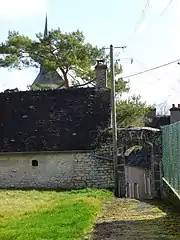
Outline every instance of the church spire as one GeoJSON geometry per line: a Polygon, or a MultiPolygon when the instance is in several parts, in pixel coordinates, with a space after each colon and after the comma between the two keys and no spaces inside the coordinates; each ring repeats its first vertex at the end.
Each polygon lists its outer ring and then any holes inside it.
{"type": "MultiPolygon", "coordinates": [[[[63,84],[64,80],[62,78],[56,70],[54,71],[49,71],[44,67],[41,65],[39,74],[38,75],[34,81],[32,85],[32,86],[38,84],[38,85],[47,86],[53,88],[59,88],[59,86],[63,84]]],[[[48,32],[47,13],[46,15],[45,22],[44,37],[48,36],[48,32]]]]}
{"type": "Polygon", "coordinates": [[[48,26],[47,19],[47,15],[46,13],[45,23],[44,36],[45,38],[48,34],[48,27],[47,24],[48,26]]]}

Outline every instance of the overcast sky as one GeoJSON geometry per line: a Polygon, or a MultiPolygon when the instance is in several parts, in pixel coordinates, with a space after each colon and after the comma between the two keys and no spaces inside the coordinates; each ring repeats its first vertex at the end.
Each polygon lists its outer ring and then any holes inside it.
{"type": "MultiPolygon", "coordinates": [[[[173,0],[167,10],[163,13],[170,0],[138,0],[134,1],[130,0],[123,1],[117,0],[113,0],[109,1],[105,0],[85,0],[68,1],[66,0],[33,0],[29,1],[19,0],[8,0],[4,1],[0,0],[1,4],[0,13],[0,42],[2,42],[7,38],[8,30],[17,30],[30,37],[34,37],[35,33],[44,31],[44,26],[45,14],[48,13],[48,25],[49,29],[59,27],[65,31],[72,31],[78,29],[82,30],[88,41],[99,46],[108,46],[112,44],[115,46],[121,46],[126,45],[129,47],[124,51],[119,51],[114,54],[120,58],[124,69],[123,76],[127,76],[144,70],[150,68],[167,63],[180,58],[179,44],[180,42],[180,0],[173,0]],[[128,58],[134,58],[134,63],[131,65],[128,58]]],[[[180,103],[180,65],[173,64],[166,67],[144,74],[129,78],[131,83],[131,93],[140,94],[148,103],[152,104],[156,103],[158,104],[168,100],[168,104],[176,103],[180,103]]],[[[0,90],[17,87],[21,90],[26,89],[27,85],[31,84],[34,80],[37,74],[37,69],[32,69],[20,71],[9,71],[5,69],[0,69],[0,90]]]]}

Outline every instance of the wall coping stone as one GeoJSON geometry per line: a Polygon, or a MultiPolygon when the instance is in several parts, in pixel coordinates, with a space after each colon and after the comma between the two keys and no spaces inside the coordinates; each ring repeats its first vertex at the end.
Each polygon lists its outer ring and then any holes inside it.
{"type": "Polygon", "coordinates": [[[85,153],[90,153],[95,151],[92,150],[71,150],[67,151],[40,151],[24,152],[0,152],[0,156],[7,155],[27,155],[32,154],[30,155],[36,154],[40,154],[38,155],[45,154],[66,154],[70,153],[72,154],[85,153]]]}

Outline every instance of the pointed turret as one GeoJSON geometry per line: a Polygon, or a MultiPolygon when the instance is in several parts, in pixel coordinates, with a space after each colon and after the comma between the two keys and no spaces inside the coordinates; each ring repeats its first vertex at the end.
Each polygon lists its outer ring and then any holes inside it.
{"type": "MultiPolygon", "coordinates": [[[[53,88],[58,88],[63,84],[63,80],[61,76],[59,75],[57,71],[52,71],[50,72],[47,70],[42,66],[40,66],[40,71],[38,75],[32,85],[36,85],[36,84],[53,88]]],[[[47,13],[46,15],[45,22],[44,37],[48,36],[48,24],[47,13]]]]}
{"type": "Polygon", "coordinates": [[[46,13],[45,23],[44,36],[44,37],[48,36],[48,26],[47,15],[46,13]]]}

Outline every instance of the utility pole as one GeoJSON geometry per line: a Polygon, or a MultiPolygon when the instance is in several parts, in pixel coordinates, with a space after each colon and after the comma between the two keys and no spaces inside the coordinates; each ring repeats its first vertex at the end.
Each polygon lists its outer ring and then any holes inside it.
{"type": "Polygon", "coordinates": [[[111,100],[112,122],[112,126],[113,144],[113,154],[114,172],[114,178],[115,188],[114,193],[116,197],[120,197],[119,189],[120,189],[119,183],[118,170],[118,155],[117,136],[117,131],[116,112],[116,108],[115,89],[115,85],[114,66],[114,51],[113,53],[114,48],[118,48],[125,49],[126,47],[127,46],[117,47],[113,47],[113,45],[110,45],[110,48],[103,48],[106,49],[110,49],[110,64],[111,82],[111,100]]]}
{"type": "Polygon", "coordinates": [[[114,47],[112,46],[114,45],[110,45],[110,48],[103,48],[104,50],[106,49],[110,50],[110,64],[111,82],[111,119],[112,130],[113,144],[113,156],[114,174],[114,182],[115,186],[114,193],[116,197],[121,197],[121,191],[119,191],[121,187],[120,185],[119,187],[119,183],[118,164],[118,155],[117,136],[117,131],[116,112],[116,108],[115,89],[115,83],[114,64],[114,54],[113,50],[116,49],[120,49],[120,48],[124,50],[128,46],[114,47]]]}
{"type": "Polygon", "coordinates": [[[113,45],[110,45],[110,64],[111,82],[111,100],[112,122],[112,126],[113,144],[113,151],[114,169],[114,175],[115,189],[114,193],[116,197],[119,197],[119,186],[118,181],[119,183],[118,174],[118,155],[117,138],[117,130],[116,113],[116,109],[115,92],[115,86],[114,69],[114,60],[113,45]]]}

